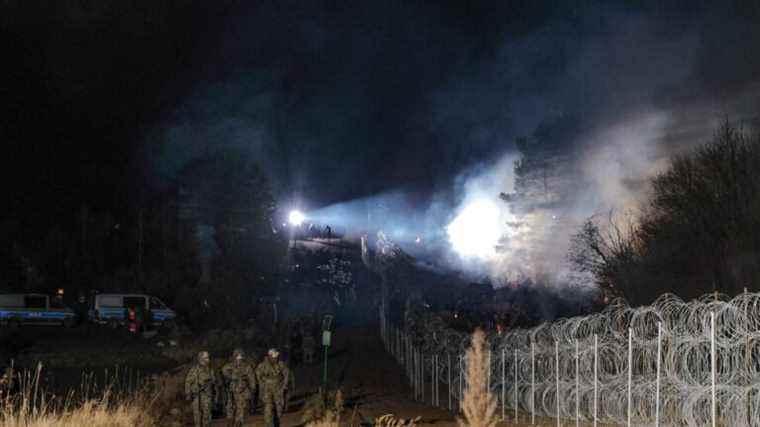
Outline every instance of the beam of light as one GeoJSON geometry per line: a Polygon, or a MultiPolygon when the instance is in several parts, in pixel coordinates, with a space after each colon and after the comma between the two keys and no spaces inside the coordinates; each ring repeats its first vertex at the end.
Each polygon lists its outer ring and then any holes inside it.
{"type": "Polygon", "coordinates": [[[306,216],[301,212],[297,210],[294,210],[290,212],[288,219],[290,223],[291,224],[295,226],[299,226],[303,223],[306,218],[306,216]]]}
{"type": "Polygon", "coordinates": [[[446,228],[450,243],[455,251],[463,257],[472,257],[488,259],[496,255],[496,247],[503,231],[501,225],[499,207],[492,201],[485,199],[480,199],[467,204],[446,228]]]}

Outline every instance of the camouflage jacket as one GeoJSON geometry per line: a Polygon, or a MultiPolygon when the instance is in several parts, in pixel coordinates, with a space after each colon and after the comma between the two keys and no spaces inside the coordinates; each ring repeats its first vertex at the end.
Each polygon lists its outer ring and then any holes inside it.
{"type": "Polygon", "coordinates": [[[288,387],[290,376],[290,372],[285,363],[281,361],[273,362],[268,358],[260,363],[256,369],[256,375],[258,382],[261,387],[272,389],[285,389],[288,387]]]}
{"type": "Polygon", "coordinates": [[[214,369],[210,366],[202,366],[199,364],[195,364],[188,372],[185,381],[185,392],[186,396],[197,397],[195,396],[201,395],[214,396],[218,391],[219,384],[218,377],[214,369]]]}
{"type": "Polygon", "coordinates": [[[254,370],[248,363],[243,363],[229,362],[222,367],[222,375],[231,392],[237,394],[248,392],[254,392],[256,387],[257,382],[254,370]]]}

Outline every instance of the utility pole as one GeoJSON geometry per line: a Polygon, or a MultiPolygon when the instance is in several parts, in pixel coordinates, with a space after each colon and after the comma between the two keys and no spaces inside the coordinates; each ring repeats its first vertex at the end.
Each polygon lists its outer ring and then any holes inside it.
{"type": "Polygon", "coordinates": [[[322,387],[324,391],[327,391],[327,381],[328,359],[328,351],[331,344],[331,324],[333,319],[333,315],[328,314],[323,317],[322,322],[322,343],[324,351],[323,358],[323,370],[322,387]]]}

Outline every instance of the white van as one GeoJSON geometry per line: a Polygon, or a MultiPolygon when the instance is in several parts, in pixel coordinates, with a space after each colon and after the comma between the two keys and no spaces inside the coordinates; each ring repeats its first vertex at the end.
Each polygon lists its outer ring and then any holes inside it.
{"type": "Polygon", "coordinates": [[[128,308],[142,309],[146,309],[153,324],[158,325],[175,321],[176,313],[165,305],[161,300],[156,297],[144,294],[96,294],[94,300],[94,305],[90,313],[91,320],[97,323],[106,324],[110,324],[116,326],[125,322],[126,318],[126,312],[128,308]]]}
{"type": "Polygon", "coordinates": [[[58,298],[43,294],[0,294],[0,325],[6,325],[16,327],[24,325],[63,325],[69,327],[75,324],[76,315],[74,311],[65,305],[58,298]]]}

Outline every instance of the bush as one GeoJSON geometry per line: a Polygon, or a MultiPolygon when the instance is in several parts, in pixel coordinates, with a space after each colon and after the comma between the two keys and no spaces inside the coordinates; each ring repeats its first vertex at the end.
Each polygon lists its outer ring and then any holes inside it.
{"type": "Polygon", "coordinates": [[[334,393],[326,393],[319,392],[307,400],[302,417],[302,423],[309,427],[336,427],[340,425],[340,420],[344,405],[344,399],[341,390],[338,390],[334,393]]]}
{"type": "Polygon", "coordinates": [[[487,387],[487,379],[490,368],[488,362],[487,345],[484,332],[479,329],[472,334],[472,343],[466,354],[467,365],[466,378],[466,387],[464,394],[462,406],[465,418],[457,420],[460,427],[494,427],[498,421],[496,414],[497,400],[487,387]]]}

